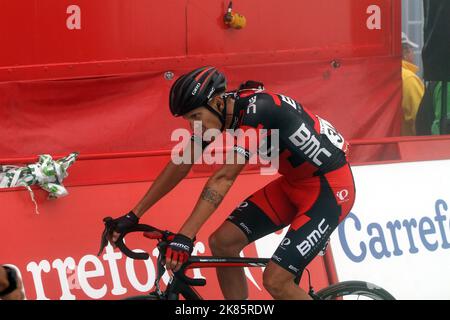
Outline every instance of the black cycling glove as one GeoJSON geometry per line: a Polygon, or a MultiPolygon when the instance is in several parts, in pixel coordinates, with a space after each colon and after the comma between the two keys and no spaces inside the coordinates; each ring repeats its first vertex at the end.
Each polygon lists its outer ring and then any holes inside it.
{"type": "Polygon", "coordinates": [[[135,215],[133,211],[130,211],[130,212],[120,217],[113,220],[114,228],[113,226],[114,231],[121,233],[122,232],[133,226],[137,225],[139,222],[139,218],[135,215]]]}

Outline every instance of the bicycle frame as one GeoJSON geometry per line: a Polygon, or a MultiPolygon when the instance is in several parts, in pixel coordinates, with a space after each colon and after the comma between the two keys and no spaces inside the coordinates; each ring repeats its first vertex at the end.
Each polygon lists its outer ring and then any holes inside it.
{"type": "Polygon", "coordinates": [[[207,283],[205,279],[193,279],[189,278],[184,274],[187,270],[197,268],[237,267],[265,267],[270,260],[267,258],[235,258],[206,256],[202,257],[192,256],[179,271],[175,272],[164,293],[160,293],[156,292],[160,298],[171,300],[178,300],[180,294],[182,296],[187,300],[202,300],[202,298],[198,292],[192,287],[196,286],[203,286],[207,283]]]}
{"type": "MultiPolygon", "coordinates": [[[[174,273],[164,292],[160,290],[159,282],[163,275],[166,271],[164,259],[167,246],[169,243],[169,237],[174,235],[172,232],[159,230],[151,225],[140,224],[123,231],[115,243],[120,250],[130,258],[144,260],[149,258],[149,254],[145,252],[141,253],[134,252],[126,246],[123,240],[126,235],[132,232],[143,232],[146,238],[157,240],[158,242],[157,246],[159,253],[157,260],[157,273],[155,281],[155,288],[157,289],[149,294],[156,298],[168,300],[178,300],[180,295],[189,300],[201,300],[202,298],[199,294],[193,287],[206,285],[206,280],[189,278],[185,273],[188,269],[201,268],[245,267],[265,267],[269,262],[270,258],[247,258],[233,257],[195,256],[190,257],[180,270],[174,273]]],[[[114,228],[114,223],[112,218],[104,217],[105,229],[102,234],[100,248],[98,255],[100,255],[108,242],[107,236],[114,228]]],[[[309,279],[309,294],[313,299],[317,298],[311,285],[311,281],[309,271],[305,269],[308,273],[309,279]]],[[[301,278],[301,274],[293,281],[298,285],[301,278]]]]}

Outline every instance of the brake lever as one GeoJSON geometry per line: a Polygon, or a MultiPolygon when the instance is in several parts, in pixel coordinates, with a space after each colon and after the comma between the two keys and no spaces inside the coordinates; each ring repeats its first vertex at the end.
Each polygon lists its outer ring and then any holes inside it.
{"type": "Polygon", "coordinates": [[[102,234],[101,239],[99,252],[98,252],[97,256],[100,256],[102,253],[104,249],[108,244],[108,240],[107,238],[109,234],[112,234],[114,225],[112,217],[106,217],[103,219],[104,225],[105,223],[105,228],[102,234]]]}
{"type": "Polygon", "coordinates": [[[167,243],[163,241],[159,241],[158,245],[157,246],[159,252],[157,260],[157,274],[155,278],[155,283],[154,283],[156,290],[157,293],[161,296],[163,293],[160,288],[160,283],[159,285],[160,280],[166,271],[164,260],[165,252],[164,247],[167,243]]]}

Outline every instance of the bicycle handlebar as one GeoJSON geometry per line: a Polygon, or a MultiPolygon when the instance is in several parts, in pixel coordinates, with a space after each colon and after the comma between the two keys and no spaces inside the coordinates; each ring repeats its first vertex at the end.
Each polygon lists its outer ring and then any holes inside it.
{"type": "Polygon", "coordinates": [[[119,237],[115,242],[115,243],[120,250],[127,256],[133,259],[140,260],[147,260],[150,256],[147,252],[139,253],[133,251],[126,246],[123,240],[126,235],[132,232],[137,232],[142,231],[151,232],[158,231],[158,230],[148,225],[143,224],[139,224],[137,225],[132,227],[121,233],[119,237]]]}
{"type": "MultiPolygon", "coordinates": [[[[162,255],[169,241],[169,237],[175,234],[171,232],[159,230],[159,229],[149,225],[143,224],[138,224],[123,231],[115,242],[120,251],[130,258],[140,260],[147,260],[150,256],[147,252],[139,253],[133,251],[126,246],[123,240],[126,235],[133,232],[144,232],[144,237],[151,239],[155,239],[160,242],[158,248],[162,255]]],[[[107,217],[103,219],[105,225],[105,229],[102,235],[100,249],[98,256],[101,254],[108,243],[107,236],[114,231],[114,225],[112,217],[107,217]]],[[[191,286],[203,286],[207,283],[205,279],[197,279],[186,276],[185,272],[188,262],[178,271],[174,273],[187,284],[191,286]]]]}
{"type": "MultiPolygon", "coordinates": [[[[121,232],[119,238],[114,242],[120,250],[122,252],[129,257],[133,259],[141,260],[145,260],[149,258],[149,254],[145,252],[141,253],[134,252],[126,246],[123,240],[126,235],[132,232],[155,232],[159,233],[164,234],[164,232],[156,228],[149,225],[143,224],[138,224],[127,229],[121,232]]],[[[102,234],[100,248],[98,255],[99,257],[108,243],[108,236],[111,235],[115,227],[113,218],[109,217],[104,217],[103,221],[105,225],[105,228],[102,234]]]]}

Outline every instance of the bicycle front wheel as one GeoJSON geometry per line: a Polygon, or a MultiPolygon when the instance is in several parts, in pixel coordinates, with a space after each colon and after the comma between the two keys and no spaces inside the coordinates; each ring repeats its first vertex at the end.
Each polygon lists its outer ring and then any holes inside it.
{"type": "Polygon", "coordinates": [[[362,299],[367,300],[395,300],[395,298],[388,292],[382,288],[374,284],[362,281],[344,281],[330,286],[323,289],[315,294],[323,300],[332,300],[341,299],[358,300],[362,299]]]}

